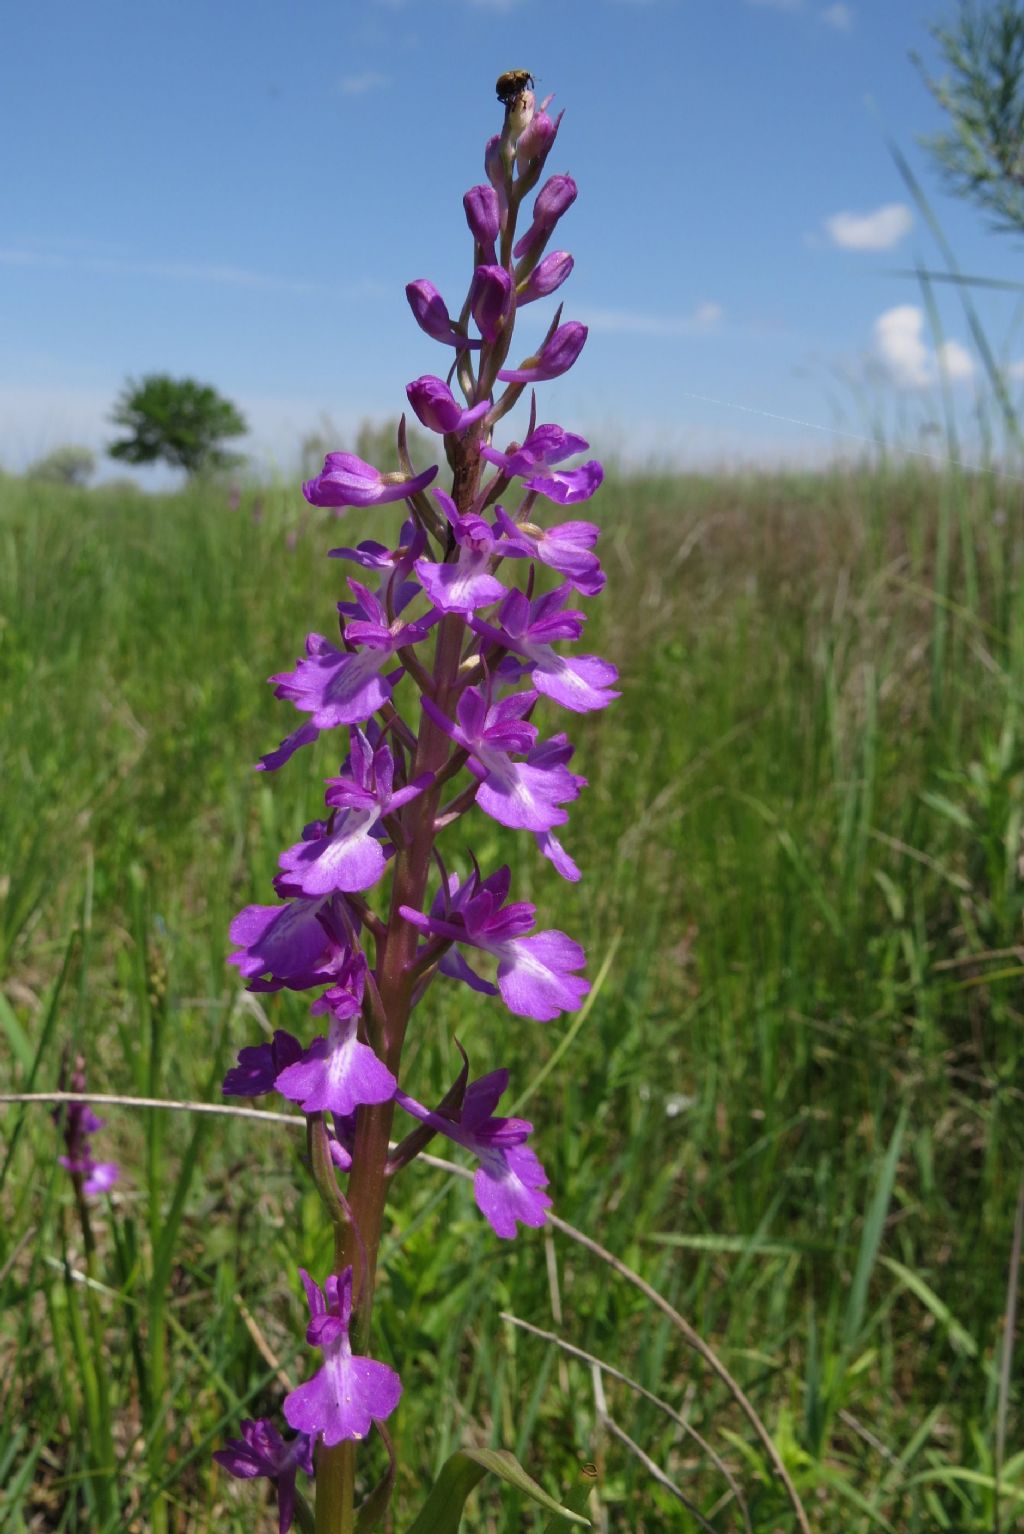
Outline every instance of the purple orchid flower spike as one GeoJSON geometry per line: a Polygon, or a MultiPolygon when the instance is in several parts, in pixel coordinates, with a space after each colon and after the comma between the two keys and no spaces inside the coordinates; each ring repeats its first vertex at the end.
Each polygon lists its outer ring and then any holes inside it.
{"type": "Polygon", "coordinates": [[[540,353],[528,358],[517,368],[500,370],[497,375],[499,381],[522,384],[535,383],[556,378],[569,370],[579,357],[587,338],[588,327],[577,321],[570,321],[558,327],[542,347],[540,353]]]}
{"type": "Polygon", "coordinates": [[[525,1120],[493,1116],[495,1107],[508,1086],[509,1072],[502,1068],[476,1080],[467,1088],[458,1122],[428,1109],[400,1090],[395,1098],[405,1111],[476,1156],[481,1163],[473,1181],[476,1203],[498,1236],[509,1240],[517,1234],[517,1222],[536,1228],[543,1225],[552,1201],[544,1191],[549,1179],[534,1151],[526,1143],[534,1125],[525,1120]]]}
{"type": "Polygon", "coordinates": [[[242,1479],[265,1478],[273,1481],[277,1495],[279,1518],[278,1526],[279,1534],[288,1534],[294,1521],[297,1471],[301,1469],[308,1477],[313,1478],[313,1439],[304,1432],[287,1442],[269,1419],[246,1419],[241,1424],[241,1439],[228,1439],[224,1449],[215,1451],[212,1457],[234,1477],[242,1479]]]}
{"type": "Polygon", "coordinates": [[[459,349],[478,349],[482,343],[478,340],[471,340],[456,329],[443,299],[437,289],[424,278],[407,284],[406,295],[416,321],[422,330],[433,339],[459,349]]]}
{"type": "MultiPolygon", "coordinates": [[[[53,1116],[61,1131],[65,1149],[57,1158],[59,1164],[74,1177],[81,1179],[81,1192],[88,1197],[98,1195],[111,1189],[119,1178],[119,1168],[116,1162],[98,1162],[93,1158],[91,1138],[106,1125],[85,1101],[59,1105],[53,1116]]],[[[70,1078],[69,1091],[82,1094],[87,1090],[85,1057],[78,1054],[70,1078]]],[[[61,1085],[65,1079],[66,1062],[61,1071],[61,1085]]]]}
{"type": "Polygon", "coordinates": [[[357,1034],[367,968],[365,956],[357,954],[336,983],[314,1006],[316,1010],[330,1013],[329,1035],[316,1039],[300,1060],[288,1066],[276,1079],[276,1088],[287,1098],[301,1104],[304,1113],[328,1111],[343,1117],[351,1115],[360,1105],[387,1102],[394,1096],[398,1082],[370,1046],[359,1041],[357,1034]]]}
{"type": "Polygon", "coordinates": [[[438,474],[437,464],[413,477],[408,477],[401,471],[384,474],[352,453],[334,452],[326,456],[323,470],[319,475],[303,484],[303,496],[313,505],[341,510],[346,507],[360,507],[383,504],[410,498],[427,487],[438,474]]]}
{"type": "Polygon", "coordinates": [[[420,422],[430,430],[440,433],[462,433],[485,415],[490,407],[490,401],[486,399],[469,409],[460,406],[449,387],[441,379],[431,375],[425,375],[408,384],[406,392],[411,406],[420,422]]]}
{"type": "Polygon", "coordinates": [[[525,489],[563,505],[589,499],[603,482],[603,468],[595,459],[572,470],[551,470],[551,466],[589,447],[586,439],[566,431],[554,424],[544,424],[532,430],[522,445],[504,454],[489,446],[481,448],[481,456],[501,468],[504,477],[523,477],[525,489]]]}
{"type": "Polygon", "coordinates": [[[593,522],[571,521],[546,529],[532,522],[514,522],[500,505],[496,510],[496,526],[506,535],[502,550],[505,557],[534,558],[567,577],[569,584],[583,595],[593,596],[599,594],[605,586],[605,576],[597,555],[592,551],[601,531],[593,522]]]}
{"type": "Polygon", "coordinates": [[[403,1389],[395,1370],[369,1356],[374,1286],[392,1179],[411,1165],[435,1132],[474,1155],[476,1203],[501,1239],[544,1224],[551,1202],[528,1122],[499,1112],[509,1073],[495,1070],[468,1085],[469,1062],[436,1109],[407,1093],[401,1055],[418,1007],[434,987],[455,979],[520,1017],[545,1022],[578,1008],[590,991],[583,949],[563,931],[539,927],[535,905],[513,899],[508,866],[484,876],[472,850],[468,878],[447,871],[441,838],[477,808],[503,827],[526,832],[563,880],[577,881],[581,872],[559,837],[586,780],[573,770],[573,744],[563,731],[541,739],[532,710],[546,698],[577,714],[603,709],[615,696],[616,669],[598,656],[574,654],[586,620],[571,594],[598,595],[605,583],[592,521],[555,521],[544,512],[590,500],[604,477],[584,438],[550,421],[538,425],[534,399],[523,443],[492,444],[492,429],[512,411],[527,385],[558,378],[574,365],[587,339],[587,326],[556,313],[532,357],[512,349],[519,306],[555,294],[573,271],[573,257],[552,238],[578,193],[571,175],[551,175],[535,196],[562,121],[537,104],[527,70],[498,76],[502,124],[484,151],[485,180],[463,197],[473,254],[464,296],[453,310],[427,279],[408,283],[406,295],[419,328],[449,350],[450,372],[414,377],[405,390],[418,422],[442,439],[451,484],[436,488],[437,467],[412,471],[401,417],[397,471],[385,473],[351,453],[331,453],[303,493],[316,506],[398,508],[389,531],[330,552],[357,567],[337,608],[340,634],[311,633],[295,666],[270,678],[277,696],[297,709],[298,723],[258,764],[272,772],[328,731],[343,730],[318,815],[281,854],[273,885],[280,903],[246,906],[231,923],[232,961],[250,992],[304,991],[321,1032],[309,1045],[281,1029],[240,1052],[222,1087],[228,1098],[278,1092],[306,1116],[308,1167],[333,1231],[334,1271],[322,1289],[302,1271],[311,1317],[306,1337],[323,1354],[284,1403],[284,1418],[301,1437],[287,1444],[267,1422],[249,1422],[218,1457],[234,1475],[270,1477],[278,1490],[281,1525],[309,1523],[294,1477],[317,1452],[317,1528],[356,1527],[355,1489],[371,1469],[350,1448],[377,1424],[392,1466],[371,1503],[379,1522],[394,1479],[394,1451],[385,1426],[403,1389]],[[396,1100],[417,1121],[396,1152],[388,1147],[396,1100]],[[542,566],[558,573],[559,589],[537,595],[542,566]],[[352,1334],[354,1288],[359,1300],[358,1325],[352,1334]]]}
{"type": "Polygon", "coordinates": [[[461,516],[450,496],[442,492],[434,492],[451,525],[460,552],[457,563],[437,563],[421,559],[416,562],[416,572],[428,596],[438,611],[468,614],[502,599],[508,590],[489,570],[490,560],[499,551],[499,538],[483,518],[472,513],[461,516]]]}
{"type": "Polygon", "coordinates": [[[505,905],[511,876],[507,866],[481,882],[476,876],[458,891],[447,920],[402,907],[401,914],[422,931],[489,953],[498,959],[497,986],[503,1000],[511,1013],[548,1022],[564,1011],[575,1010],[590,989],[589,982],[572,972],[584,966],[586,956],[580,945],[556,929],[530,934],[535,922],[535,907],[523,901],[505,905]]]}
{"type": "Polygon", "coordinates": [[[323,1364],[314,1377],[291,1392],[285,1399],[283,1408],[286,1421],[296,1430],[320,1439],[329,1447],[345,1440],[361,1440],[368,1435],[372,1422],[386,1420],[398,1404],[402,1388],[398,1374],[387,1365],[368,1357],[353,1356],[349,1335],[352,1301],[352,1269],[348,1266],[341,1275],[329,1275],[323,1292],[304,1269],[300,1271],[312,1318],[306,1332],[307,1342],[323,1350],[323,1364]]]}
{"type": "Polygon", "coordinates": [[[553,742],[537,746],[538,730],[523,718],[536,702],[536,692],[518,693],[492,705],[481,690],[471,686],[460,696],[455,723],[451,721],[426,697],[422,705],[436,724],[469,754],[469,768],[480,781],[475,801],[483,811],[505,826],[544,833],[569,818],[561,805],[576,799],[586,780],[568,770],[564,753],[559,749],[553,756],[547,749],[553,742]],[[511,761],[512,754],[527,756],[524,762],[511,761]]]}
{"type": "Polygon", "coordinates": [[[502,603],[493,625],[478,617],[470,619],[473,629],[496,643],[525,657],[525,664],[502,662],[501,671],[509,677],[529,671],[534,689],[574,712],[588,712],[604,708],[620,694],[610,689],[618,675],[616,667],[596,656],[562,656],[551,647],[558,640],[579,638],[585,617],[581,611],[562,611],[571,587],[567,584],[531,602],[521,591],[512,590],[502,603]]]}

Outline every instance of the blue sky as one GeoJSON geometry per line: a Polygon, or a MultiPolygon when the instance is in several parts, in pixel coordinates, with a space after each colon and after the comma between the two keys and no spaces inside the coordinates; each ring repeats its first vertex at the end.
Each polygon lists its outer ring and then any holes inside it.
{"type": "MultiPolygon", "coordinates": [[[[125,376],[157,370],[195,375],[238,400],[252,424],[251,450],[289,473],[299,438],[327,415],[345,448],[360,417],[397,415],[410,377],[446,369],[442,350],[415,329],[402,296],[406,280],[426,275],[459,307],[472,256],[460,196],[482,177],[482,144],[501,124],[492,82],[500,69],[527,66],[567,113],[548,170],[570,171],[581,189],[557,239],[578,261],[564,296],[567,313],[592,327],[578,366],[541,395],[541,416],[588,432],[596,448],[696,464],[809,459],[856,442],[813,427],[869,432],[874,407],[914,426],[933,412],[937,358],[916,285],[895,270],[938,259],[884,146],[889,131],[923,178],[965,270],[1017,278],[1019,243],[988,231],[981,213],[944,197],[916,137],[941,125],[909,52],[932,56],[927,24],[943,14],[942,0],[273,0],[36,0],[9,13],[0,63],[0,141],[5,147],[5,194],[0,210],[0,461],[14,467],[67,439],[103,445],[110,406],[125,376]]],[[[967,411],[980,375],[954,290],[939,294],[954,390],[967,411]]],[[[1012,294],[985,296],[980,311],[1009,363],[1024,356],[1012,294]]],[[[539,314],[524,317],[524,342],[536,338],[539,314]]]]}

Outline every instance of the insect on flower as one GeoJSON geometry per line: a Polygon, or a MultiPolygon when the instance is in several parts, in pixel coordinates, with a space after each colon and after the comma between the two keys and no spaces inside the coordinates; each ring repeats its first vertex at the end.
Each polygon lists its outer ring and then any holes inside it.
{"type": "Polygon", "coordinates": [[[531,73],[523,68],[504,72],[499,76],[496,82],[496,93],[498,101],[507,107],[513,103],[523,90],[533,88],[535,82],[531,73]]]}

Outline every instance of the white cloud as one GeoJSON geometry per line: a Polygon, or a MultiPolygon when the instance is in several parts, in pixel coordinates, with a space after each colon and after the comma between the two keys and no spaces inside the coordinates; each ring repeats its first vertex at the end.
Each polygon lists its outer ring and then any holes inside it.
{"type": "Polygon", "coordinates": [[[825,220],[825,226],[832,243],[844,249],[879,251],[891,248],[909,232],[913,221],[909,207],[900,203],[884,205],[869,213],[840,212],[825,220]]]}
{"type": "Polygon", "coordinates": [[[913,305],[900,305],[886,311],[876,319],[874,326],[874,354],[892,381],[899,388],[915,391],[929,388],[944,375],[950,382],[965,382],[973,376],[975,369],[972,357],[960,343],[954,340],[944,341],[936,351],[929,347],[925,338],[925,318],[923,310],[913,305]]]}
{"type": "Polygon", "coordinates": [[[928,387],[932,380],[929,351],[923,338],[924,316],[920,309],[912,305],[901,305],[885,312],[875,321],[874,332],[876,353],[884,368],[899,387],[910,389],[920,389],[928,387]]]}
{"type": "Polygon", "coordinates": [[[723,307],[711,300],[700,304],[688,315],[609,309],[592,309],[581,313],[580,318],[596,333],[660,337],[674,337],[707,333],[717,328],[724,317],[723,307]]]}
{"type": "Polygon", "coordinates": [[[837,0],[836,2],[827,6],[821,13],[821,20],[838,31],[847,32],[852,31],[853,19],[853,13],[849,5],[837,0]]]}
{"type": "Polygon", "coordinates": [[[339,82],[338,88],[342,95],[353,96],[362,95],[385,87],[390,84],[390,77],[377,71],[369,70],[356,74],[344,75],[339,82]]]}
{"type": "Polygon", "coordinates": [[[945,373],[950,382],[968,381],[974,375],[975,367],[972,355],[956,340],[948,340],[941,344],[937,353],[938,362],[940,370],[945,373]]]}

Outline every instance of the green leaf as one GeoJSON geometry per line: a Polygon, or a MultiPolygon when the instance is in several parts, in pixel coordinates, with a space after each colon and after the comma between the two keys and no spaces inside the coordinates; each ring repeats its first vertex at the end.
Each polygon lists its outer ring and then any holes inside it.
{"type": "Polygon", "coordinates": [[[880,1259],[881,1264],[895,1275],[906,1288],[917,1297],[946,1330],[954,1347],[971,1358],[978,1357],[978,1347],[975,1340],[936,1293],[920,1276],[895,1259],[885,1256],[880,1259]]]}
{"type": "Polygon", "coordinates": [[[877,1259],[895,1183],[906,1118],[905,1109],[900,1112],[864,1222],[852,1284],[843,1321],[842,1338],[844,1352],[851,1353],[858,1340],[865,1314],[870,1279],[877,1259]]]}
{"type": "Polygon", "coordinates": [[[454,1454],[447,1460],[418,1517],[407,1534],[457,1534],[469,1494],[489,1471],[557,1517],[579,1526],[590,1527],[589,1519],[560,1504],[529,1476],[513,1455],[506,1450],[466,1449],[454,1454]]]}
{"type": "Polygon", "coordinates": [[[4,994],[0,991],[0,1026],[7,1038],[10,1049],[26,1074],[32,1069],[34,1053],[25,1031],[4,994]]]}

